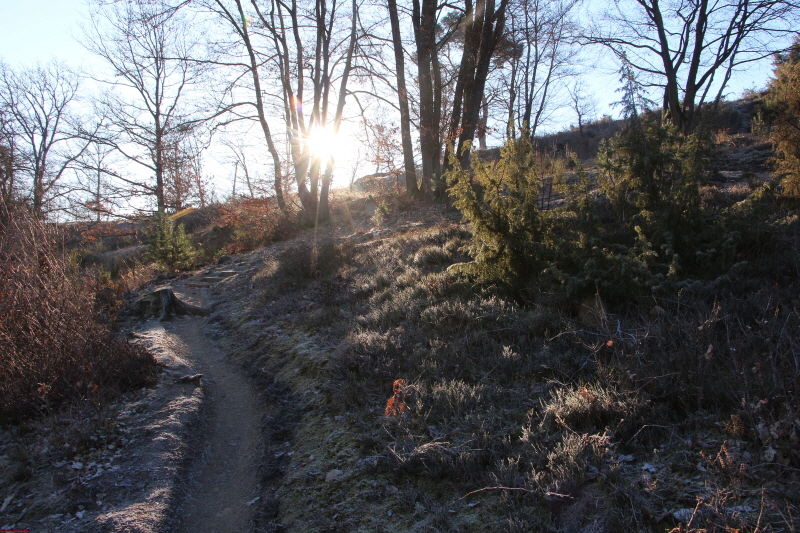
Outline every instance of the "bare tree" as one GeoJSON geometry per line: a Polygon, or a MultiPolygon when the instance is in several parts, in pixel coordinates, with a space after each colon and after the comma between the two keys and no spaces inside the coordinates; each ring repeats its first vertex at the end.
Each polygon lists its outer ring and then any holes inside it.
{"type": "MultiPolygon", "coordinates": [[[[231,69],[243,69],[243,74],[234,76],[234,82],[229,85],[226,92],[238,100],[230,107],[234,109],[243,103],[255,109],[260,127],[269,152],[272,156],[274,176],[274,190],[276,199],[281,209],[286,209],[286,204],[283,192],[284,186],[281,159],[268,121],[264,98],[265,92],[262,88],[260,69],[263,63],[253,43],[249,21],[241,0],[214,0],[206,3],[206,7],[218,17],[225,25],[227,29],[234,37],[236,42],[225,50],[230,58],[225,66],[231,69]],[[248,75],[252,84],[248,89],[253,98],[244,102],[238,101],[241,96],[240,83],[248,75]],[[240,56],[239,46],[244,47],[245,59],[240,56]]],[[[246,116],[238,118],[251,118],[246,116]]]]}
{"type": "Polygon", "coordinates": [[[367,160],[374,165],[375,174],[382,172],[397,173],[399,168],[397,158],[404,160],[405,154],[401,145],[398,145],[397,140],[399,129],[397,125],[385,119],[385,115],[379,119],[373,120],[363,117],[365,143],[368,156],[367,160]]]}
{"type": "Polygon", "coordinates": [[[83,202],[74,202],[69,209],[69,213],[74,219],[89,218],[94,218],[97,222],[115,215],[122,209],[127,198],[126,190],[115,185],[114,180],[116,173],[111,166],[114,153],[113,148],[95,141],[84,153],[80,159],[76,190],[87,199],[83,202]]]}
{"type": "MultiPolygon", "coordinates": [[[[334,136],[340,128],[357,38],[358,4],[353,0],[351,6],[337,0],[315,0],[283,2],[279,0],[251,1],[246,12],[241,0],[216,0],[208,6],[216,12],[242,44],[249,59],[245,65],[252,79],[251,90],[255,91],[255,105],[268,147],[273,156],[276,174],[276,193],[281,176],[279,155],[267,119],[266,105],[270,104],[283,116],[291,164],[305,221],[310,224],[329,219],[328,197],[333,170],[333,159],[325,159],[313,150],[312,139],[324,131],[334,136]],[[261,70],[277,75],[277,85],[264,86],[261,70]],[[312,93],[307,100],[306,88],[312,93]],[[263,101],[266,95],[270,102],[263,101]]],[[[239,86],[232,84],[231,90],[234,94],[239,86]]]]}
{"type": "Polygon", "coordinates": [[[524,128],[532,138],[549,113],[554,107],[554,94],[560,81],[572,74],[570,69],[575,50],[571,46],[575,31],[571,15],[579,0],[558,0],[551,2],[540,0],[521,0],[509,9],[509,33],[504,55],[510,67],[510,77],[507,73],[504,81],[510,95],[508,102],[509,129],[524,128]]]}
{"type": "Polygon", "coordinates": [[[54,63],[16,72],[0,62],[0,106],[4,111],[4,132],[7,137],[5,150],[7,159],[4,174],[4,194],[21,185],[14,182],[20,178],[28,180],[29,198],[32,210],[41,217],[56,207],[54,202],[67,192],[60,187],[66,175],[75,168],[75,163],[89,144],[86,133],[73,113],[79,87],[78,75],[61,64],[54,63]]]}
{"type": "Polygon", "coordinates": [[[422,195],[432,194],[435,183],[438,190],[443,188],[440,182],[441,168],[443,117],[442,109],[445,102],[445,93],[451,86],[457,70],[450,62],[450,45],[463,43],[463,32],[460,27],[464,17],[463,10],[437,0],[412,0],[409,6],[398,5],[393,1],[388,3],[389,21],[391,25],[391,40],[374,33],[369,35],[371,50],[380,50],[381,45],[388,42],[393,53],[393,60],[391,65],[381,57],[380,53],[372,54],[367,58],[370,65],[370,81],[374,91],[369,96],[391,104],[388,99],[380,95],[375,80],[380,80],[385,87],[396,94],[395,103],[391,105],[400,113],[400,138],[403,148],[406,173],[407,191],[417,187],[422,195]],[[412,127],[417,129],[421,167],[421,174],[417,183],[416,170],[413,176],[408,170],[414,162],[411,133],[412,127]],[[404,73],[401,80],[401,66],[404,70],[406,53],[416,67],[416,82],[406,86],[404,73]],[[403,31],[401,16],[410,21],[413,32],[410,39],[403,31]],[[441,56],[445,57],[443,66],[441,56]]]}
{"type": "Polygon", "coordinates": [[[208,198],[208,185],[207,180],[203,175],[202,154],[208,144],[202,140],[202,133],[192,135],[182,135],[173,139],[167,139],[165,143],[164,158],[165,185],[164,194],[166,207],[176,212],[198,204],[201,208],[206,205],[208,198]]]}
{"type": "Polygon", "coordinates": [[[581,137],[585,136],[583,127],[587,119],[592,119],[596,114],[596,110],[597,104],[594,98],[586,92],[582,78],[578,78],[571,86],[566,87],[570,98],[570,106],[575,113],[577,118],[580,135],[581,137]]]}
{"type": "Polygon", "coordinates": [[[232,139],[228,138],[222,141],[222,144],[230,149],[232,153],[231,159],[234,164],[234,173],[233,196],[236,197],[236,182],[238,175],[239,168],[241,168],[243,173],[249,197],[254,198],[258,195],[258,182],[259,180],[255,174],[255,170],[251,168],[248,162],[248,147],[238,139],[235,141],[232,139]]]}
{"type": "Polygon", "coordinates": [[[155,197],[157,210],[162,213],[168,206],[165,195],[167,175],[165,169],[166,155],[175,139],[185,137],[206,116],[195,91],[203,81],[207,65],[193,59],[199,55],[199,37],[183,11],[164,0],[123,0],[109,4],[97,2],[90,24],[85,33],[84,44],[88,50],[104,60],[113,73],[112,77],[96,79],[108,86],[98,100],[99,111],[108,117],[105,142],[110,145],[148,176],[144,178],[118,175],[134,192],[155,197]]]}
{"type": "Polygon", "coordinates": [[[795,3],[778,0],[622,0],[614,3],[602,26],[596,25],[587,38],[588,42],[601,44],[627,60],[641,75],[641,82],[663,90],[663,107],[666,117],[678,128],[687,133],[692,129],[696,110],[706,101],[712,88],[716,88],[715,102],[720,99],[734,70],[742,65],[768,56],[775,51],[776,40],[793,33],[797,20],[795,3]]]}
{"type": "Polygon", "coordinates": [[[274,65],[280,75],[284,116],[299,197],[303,207],[305,221],[311,224],[329,219],[328,197],[333,168],[332,158],[324,162],[319,154],[314,154],[310,140],[317,131],[330,130],[335,136],[340,128],[357,38],[358,4],[353,0],[349,14],[338,0],[313,0],[303,10],[296,0],[287,6],[276,0],[272,0],[269,12],[258,8],[253,0],[258,16],[273,42],[274,65]],[[312,95],[308,113],[303,111],[304,91],[307,82],[311,85],[312,95]],[[340,27],[341,20],[351,20],[350,28],[340,27]],[[334,80],[339,77],[338,96],[335,92],[334,80]],[[286,38],[286,32],[291,32],[293,42],[286,38]]]}
{"type": "Polygon", "coordinates": [[[0,107],[0,208],[10,205],[17,195],[15,178],[16,174],[16,156],[15,152],[16,136],[14,130],[10,110],[4,105],[0,107]]]}

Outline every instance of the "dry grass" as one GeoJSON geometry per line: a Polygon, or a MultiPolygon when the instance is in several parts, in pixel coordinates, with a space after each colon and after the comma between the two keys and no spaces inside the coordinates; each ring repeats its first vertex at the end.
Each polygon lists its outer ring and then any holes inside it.
{"type": "MultiPolygon", "coordinates": [[[[219,207],[221,215],[215,223],[232,231],[230,241],[225,244],[227,253],[239,253],[289,238],[296,230],[293,213],[283,213],[273,199],[242,198],[225,204],[219,207]]],[[[207,250],[212,254],[217,250],[207,250]]]]}

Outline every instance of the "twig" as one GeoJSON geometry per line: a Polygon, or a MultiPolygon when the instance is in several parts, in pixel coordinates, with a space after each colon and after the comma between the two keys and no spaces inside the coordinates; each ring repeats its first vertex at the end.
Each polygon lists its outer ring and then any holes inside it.
{"type": "Polygon", "coordinates": [[[654,427],[664,429],[670,429],[670,427],[668,426],[664,426],[652,424],[647,424],[643,426],[627,441],[626,445],[629,445],[638,435],[638,434],[646,428],[650,427],[654,427]]]}
{"type": "Polygon", "coordinates": [[[765,506],[764,498],[765,496],[765,488],[763,487],[762,486],[761,495],[760,510],[758,518],[756,527],[756,531],[760,531],[761,529],[761,523],[765,506]]]}
{"type": "Polygon", "coordinates": [[[565,494],[556,493],[552,492],[548,492],[544,494],[546,497],[564,500],[574,500],[576,499],[572,496],[565,494]]]}
{"type": "Polygon", "coordinates": [[[469,496],[482,492],[499,490],[508,491],[519,491],[527,493],[531,493],[534,491],[527,489],[523,488],[505,487],[485,487],[470,492],[461,497],[457,501],[463,500],[469,496]]]}
{"type": "Polygon", "coordinates": [[[2,506],[0,506],[0,512],[4,512],[8,506],[13,500],[19,490],[19,487],[16,487],[12,493],[8,496],[7,496],[3,502],[2,506]]]}

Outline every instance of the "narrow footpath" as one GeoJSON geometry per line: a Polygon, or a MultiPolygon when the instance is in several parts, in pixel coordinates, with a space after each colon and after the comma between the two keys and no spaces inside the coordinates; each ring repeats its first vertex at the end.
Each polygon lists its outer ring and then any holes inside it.
{"type": "MultiPolygon", "coordinates": [[[[197,456],[188,481],[188,494],[182,506],[182,519],[178,531],[182,533],[195,533],[200,531],[221,532],[246,532],[251,530],[251,520],[259,492],[257,468],[261,444],[261,413],[259,400],[248,378],[235,362],[229,361],[217,346],[205,335],[208,318],[194,317],[175,320],[176,330],[172,333],[184,343],[186,358],[194,371],[203,375],[202,380],[207,400],[205,431],[201,441],[204,450],[195,450],[197,456]]],[[[178,287],[174,289],[180,299],[198,305],[205,305],[204,297],[206,290],[178,287]]]]}

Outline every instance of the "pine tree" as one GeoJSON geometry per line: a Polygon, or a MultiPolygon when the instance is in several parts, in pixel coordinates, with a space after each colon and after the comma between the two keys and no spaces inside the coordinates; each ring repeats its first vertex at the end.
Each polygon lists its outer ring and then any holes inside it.
{"type": "Polygon", "coordinates": [[[166,215],[160,212],[155,218],[155,226],[145,233],[145,241],[148,246],[148,255],[151,260],[162,263],[172,269],[187,269],[193,267],[198,254],[186,233],[183,225],[177,225],[166,215]]]}

